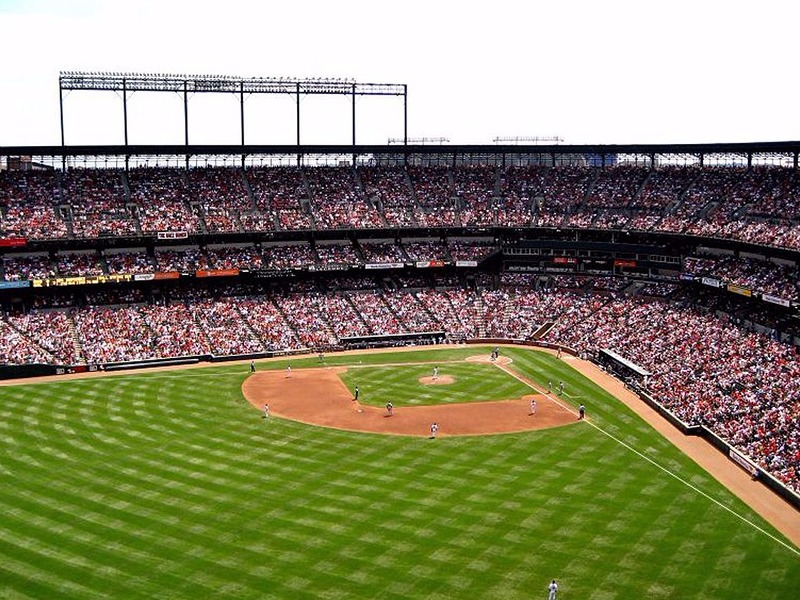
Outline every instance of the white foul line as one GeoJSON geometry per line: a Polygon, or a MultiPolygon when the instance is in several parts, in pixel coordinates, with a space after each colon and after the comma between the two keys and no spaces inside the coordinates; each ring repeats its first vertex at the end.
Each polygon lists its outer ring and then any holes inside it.
{"type": "MultiPolygon", "coordinates": [[[[800,551],[786,543],[764,529],[733,510],[712,497],[692,484],[640,452],[625,442],[619,439],[590,421],[586,420],[586,423],[616,442],[625,448],[664,472],[686,486],[693,490],[739,519],[787,549],[796,555],[800,557],[800,551]]],[[[541,392],[541,390],[512,371],[507,369],[500,365],[496,365],[500,368],[516,379],[533,389],[541,392]]],[[[558,399],[550,394],[547,396],[553,401],[570,412],[576,415],[575,411],[558,401],[558,399]]]]}

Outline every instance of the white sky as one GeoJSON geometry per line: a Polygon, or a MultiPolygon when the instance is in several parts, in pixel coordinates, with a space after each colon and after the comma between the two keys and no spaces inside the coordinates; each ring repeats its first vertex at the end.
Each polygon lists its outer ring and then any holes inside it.
{"type": "MultiPolygon", "coordinates": [[[[364,83],[408,83],[409,137],[448,137],[451,143],[490,144],[495,136],[559,135],[568,143],[656,143],[800,140],[800,83],[797,40],[800,29],[800,3],[796,0],[629,0],[494,0],[490,2],[430,0],[221,0],[0,0],[0,146],[59,144],[58,75],[61,70],[306,77],[343,77],[364,83]]],[[[123,143],[121,97],[111,92],[72,92],[64,99],[67,144],[123,143]]],[[[129,143],[183,143],[182,96],[139,92],[129,97],[129,143]]],[[[203,93],[189,99],[190,143],[240,143],[238,97],[203,93]]],[[[294,143],[294,99],[290,96],[248,96],[245,109],[247,143],[294,143]]],[[[350,143],[350,98],[307,96],[302,99],[302,143],[350,143]]],[[[386,143],[388,137],[402,137],[402,101],[399,97],[358,99],[357,143],[386,143]]]]}

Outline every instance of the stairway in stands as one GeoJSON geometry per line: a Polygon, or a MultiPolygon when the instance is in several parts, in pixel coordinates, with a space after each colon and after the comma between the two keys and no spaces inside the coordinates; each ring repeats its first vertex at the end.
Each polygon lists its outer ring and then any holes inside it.
{"type": "Polygon", "coordinates": [[[82,346],[80,342],[76,324],[72,315],[67,315],[67,321],[69,325],[69,333],[72,343],[74,351],[74,355],[77,364],[86,364],[87,362],[82,346]]]}
{"type": "Polygon", "coordinates": [[[486,320],[485,316],[486,312],[486,308],[481,295],[476,292],[474,303],[475,317],[477,329],[478,337],[481,338],[486,338],[486,320]]]}

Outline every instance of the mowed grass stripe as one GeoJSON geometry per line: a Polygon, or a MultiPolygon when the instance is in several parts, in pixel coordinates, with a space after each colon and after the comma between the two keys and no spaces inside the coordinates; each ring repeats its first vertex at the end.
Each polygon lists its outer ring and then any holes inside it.
{"type": "MultiPolygon", "coordinates": [[[[83,563],[62,559],[73,580],[98,567],[81,590],[64,586],[57,598],[118,597],[108,590],[125,589],[125,597],[220,598],[528,598],[554,577],[561,578],[563,597],[600,598],[685,597],[684,592],[702,589],[706,598],[762,597],[789,597],[798,584],[797,562],[783,549],[721,511],[707,499],[666,476],[646,461],[631,461],[629,452],[588,426],[490,437],[439,440],[403,439],[330,430],[276,419],[265,420],[242,399],[238,385],[246,376],[240,364],[229,376],[196,378],[197,369],[185,372],[186,378],[125,377],[130,383],[117,389],[101,378],[70,400],[83,403],[69,430],[56,431],[40,413],[22,438],[0,450],[3,463],[28,440],[41,445],[33,451],[39,462],[2,478],[0,509],[3,527],[15,540],[0,559],[19,545],[35,556],[63,543],[67,555],[85,554],[83,563]],[[94,435],[99,425],[121,441],[118,446],[94,435]],[[103,548],[105,562],[93,561],[86,544],[103,548]],[[59,447],[68,458],[47,458],[48,447],[59,447]],[[68,438],[85,436],[91,449],[68,438]],[[29,517],[36,535],[23,525],[29,517]]],[[[593,421],[618,428],[627,442],[647,456],[653,456],[711,496],[746,512],[740,502],[617,404],[599,394],[587,398],[593,421]]],[[[9,578],[12,594],[54,598],[52,590],[18,575],[18,564],[9,578]]],[[[547,362],[522,351],[513,366],[547,369],[547,362]]],[[[7,405],[0,390],[1,415],[22,422],[16,400],[7,405]]],[[[27,389],[27,402],[49,403],[56,390],[46,390],[39,399],[27,389]]],[[[564,376],[568,393],[584,384],[564,376]]],[[[554,380],[569,371],[554,370],[554,380]]]]}
{"type": "MultiPolygon", "coordinates": [[[[136,502],[123,511],[112,510],[101,504],[85,500],[72,502],[71,509],[82,506],[84,513],[89,509],[93,510],[93,516],[80,517],[73,509],[67,516],[77,524],[78,534],[73,533],[70,548],[82,543],[76,540],[88,534],[101,540],[107,540],[113,546],[118,539],[127,540],[126,549],[133,547],[140,556],[144,551],[151,560],[138,562],[137,569],[143,569],[138,575],[145,575],[152,569],[165,571],[159,575],[163,585],[187,585],[178,579],[171,581],[173,568],[163,566],[185,561],[189,556],[193,562],[213,571],[222,568],[217,560],[219,556],[230,555],[233,549],[219,535],[219,529],[211,529],[207,535],[199,534],[194,528],[186,526],[186,519],[199,512],[191,509],[199,505],[184,505],[188,510],[182,518],[176,516],[171,519],[160,518],[164,507],[156,511],[141,509],[142,502],[136,502]],[[210,558],[205,558],[206,553],[214,555],[210,558]]],[[[107,548],[95,539],[83,541],[85,552],[82,556],[91,556],[93,561],[110,555],[107,548]]],[[[130,572],[131,563],[123,564],[116,561],[118,569],[124,569],[126,574],[137,575],[130,572]]],[[[57,509],[52,509],[52,513],[65,512],[70,508],[62,501],[57,509]]],[[[194,586],[197,593],[210,594],[215,588],[203,589],[199,586],[194,586]]],[[[45,511],[53,502],[49,500],[39,505],[39,511],[45,511]]],[[[62,496],[67,496],[66,492],[62,490],[62,496]]],[[[63,561],[68,565],[72,561],[63,561]]]]}

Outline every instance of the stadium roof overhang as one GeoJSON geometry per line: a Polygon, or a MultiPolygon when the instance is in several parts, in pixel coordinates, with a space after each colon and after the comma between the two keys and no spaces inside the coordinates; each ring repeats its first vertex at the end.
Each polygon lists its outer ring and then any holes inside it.
{"type": "Polygon", "coordinates": [[[535,154],[567,155],[574,154],[609,156],[625,154],[652,155],[690,155],[733,154],[748,155],[766,153],[793,155],[800,153],[800,141],[781,141],[776,142],[720,143],[696,144],[643,144],[525,145],[500,145],[496,144],[474,145],[353,145],[349,144],[331,145],[299,145],[293,144],[273,145],[102,145],[0,146],[0,156],[36,156],[59,157],[105,156],[192,155],[248,155],[313,154],[383,155],[414,154],[420,155],[535,154]]]}

